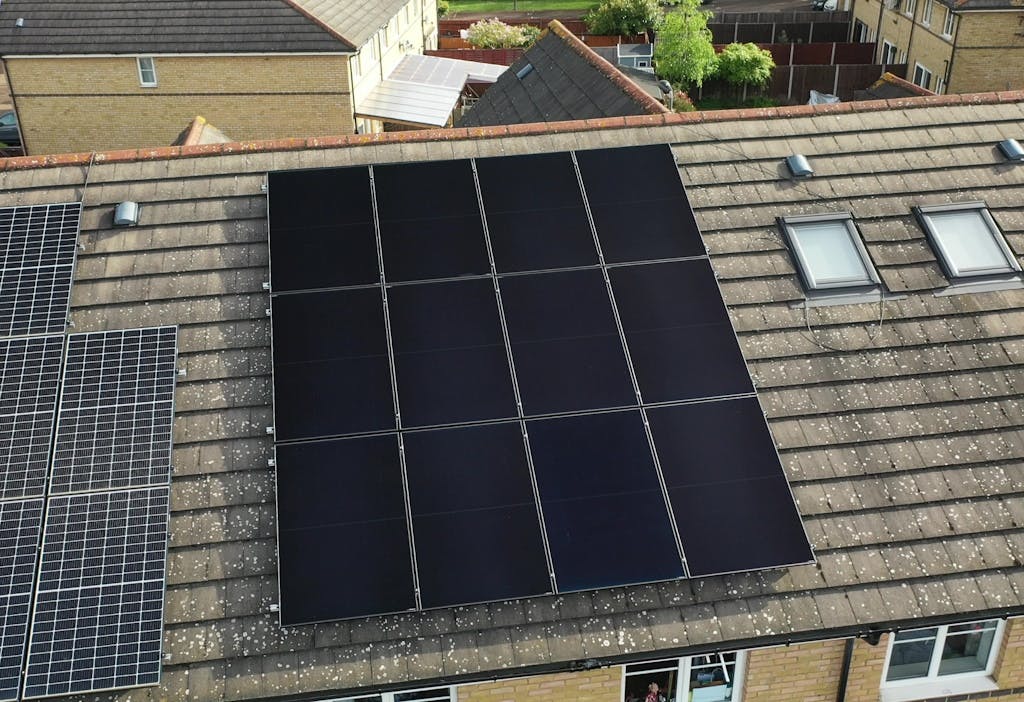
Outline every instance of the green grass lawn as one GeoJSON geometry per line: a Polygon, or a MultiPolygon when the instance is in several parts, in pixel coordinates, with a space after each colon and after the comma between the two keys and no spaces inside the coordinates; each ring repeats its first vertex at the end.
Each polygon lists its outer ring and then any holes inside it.
{"type": "Polygon", "coordinates": [[[451,0],[449,16],[466,13],[512,12],[567,11],[577,14],[582,14],[598,4],[596,0],[455,0],[451,0]]]}

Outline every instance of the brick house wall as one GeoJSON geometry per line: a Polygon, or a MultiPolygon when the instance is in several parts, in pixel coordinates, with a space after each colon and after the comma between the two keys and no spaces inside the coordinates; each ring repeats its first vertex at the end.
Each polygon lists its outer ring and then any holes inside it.
{"type": "Polygon", "coordinates": [[[234,140],[338,135],[355,133],[347,55],[287,56],[154,56],[158,86],[141,88],[135,57],[8,58],[6,63],[28,152],[33,155],[170,145],[197,114],[234,140]]]}
{"type": "MultiPolygon", "coordinates": [[[[748,651],[741,702],[833,702],[837,697],[846,640],[831,640],[758,649],[748,651]]],[[[543,675],[461,686],[457,690],[458,702],[533,702],[540,700],[583,702],[621,702],[624,667],[613,666],[586,672],[543,675]]],[[[997,699],[1003,702],[1024,702],[1024,619],[1014,619],[1007,622],[993,675],[999,686],[998,691],[941,698],[944,702],[963,702],[986,699],[997,699]]],[[[845,702],[879,702],[881,686],[890,635],[883,635],[879,643],[873,646],[860,639],[855,640],[846,689],[845,702]]]]}

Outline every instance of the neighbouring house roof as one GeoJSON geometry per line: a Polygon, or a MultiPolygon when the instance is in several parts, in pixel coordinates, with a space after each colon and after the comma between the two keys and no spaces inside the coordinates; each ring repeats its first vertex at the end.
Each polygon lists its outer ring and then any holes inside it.
{"type": "Polygon", "coordinates": [[[357,49],[398,12],[407,0],[195,0],[151,0],[143,4],[132,0],[4,0],[0,5],[0,55],[125,54],[152,53],[345,52],[357,49]],[[23,20],[21,28],[14,24],[18,18],[23,20]]]}
{"type": "Polygon", "coordinates": [[[177,146],[188,146],[202,144],[229,143],[233,141],[217,128],[207,122],[203,116],[196,116],[182,132],[172,145],[177,146]]]}
{"type": "Polygon", "coordinates": [[[85,200],[71,315],[76,332],[179,323],[180,365],[188,374],[178,380],[163,679],[158,687],[93,696],[87,700],[227,700],[343,696],[347,691],[483,679],[727,649],[863,634],[870,631],[1024,613],[1024,289],[937,295],[948,284],[911,211],[911,206],[984,200],[1018,256],[1024,251],[1024,182],[1021,167],[1006,164],[993,144],[1022,134],[1024,91],[749,110],[648,115],[586,121],[202,146],[0,160],[0,206],[85,200]],[[271,607],[278,599],[272,436],[269,318],[266,173],[272,170],[492,156],[653,143],[670,144],[816,554],[817,564],[282,629],[271,607]],[[851,212],[891,299],[866,303],[808,307],[775,219],[779,216],[851,212]],[[797,183],[785,177],[781,159],[796,151],[809,157],[816,175],[797,183]],[[142,204],[138,227],[113,228],[112,209],[124,199],[142,204]]]}
{"type": "Polygon", "coordinates": [[[634,84],[616,67],[595,53],[555,19],[539,38],[480,99],[459,121],[459,126],[478,126],[571,120],[661,113],[667,111],[663,105],[634,84]]]}
{"type": "Polygon", "coordinates": [[[977,11],[986,10],[1017,9],[1024,8],[1024,2],[1021,0],[939,0],[942,4],[952,8],[958,11],[977,11]]]}
{"type": "Polygon", "coordinates": [[[918,96],[936,95],[933,91],[928,90],[886,71],[880,79],[864,90],[855,91],[855,98],[859,100],[885,99],[918,96]]]}
{"type": "Polygon", "coordinates": [[[356,116],[413,125],[441,127],[447,124],[467,82],[494,83],[506,70],[505,66],[431,56],[406,55],[391,74],[371,91],[356,107],[356,116]]]}

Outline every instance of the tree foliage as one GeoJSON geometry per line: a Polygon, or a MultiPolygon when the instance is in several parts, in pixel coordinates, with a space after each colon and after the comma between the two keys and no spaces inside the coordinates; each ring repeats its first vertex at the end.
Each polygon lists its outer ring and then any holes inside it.
{"type": "Polygon", "coordinates": [[[605,0],[599,6],[588,13],[585,18],[589,33],[601,35],[635,35],[659,27],[662,19],[662,11],[658,0],[605,0]]]}
{"type": "Polygon", "coordinates": [[[538,28],[527,25],[509,25],[496,18],[477,21],[467,29],[467,41],[476,48],[489,49],[500,49],[522,47],[528,46],[536,40],[540,33],[538,28]]]}
{"type": "Polygon", "coordinates": [[[658,33],[654,51],[654,56],[657,73],[674,84],[686,86],[701,86],[706,78],[715,73],[716,59],[711,32],[706,25],[712,13],[701,9],[700,0],[680,0],[676,9],[666,14],[658,33]]]}
{"type": "Polygon", "coordinates": [[[767,84],[770,79],[775,63],[770,52],[760,48],[755,43],[732,43],[725,47],[718,57],[718,64],[717,75],[728,83],[737,86],[762,86],[767,84]]]}

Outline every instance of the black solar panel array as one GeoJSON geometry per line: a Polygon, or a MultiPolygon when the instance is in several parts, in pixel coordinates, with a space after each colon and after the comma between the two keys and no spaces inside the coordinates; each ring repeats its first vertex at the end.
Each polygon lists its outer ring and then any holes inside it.
{"type": "Polygon", "coordinates": [[[33,586],[36,569],[36,559],[43,519],[43,498],[0,502],[0,700],[17,700],[19,695],[24,651],[29,628],[33,586]]]}
{"type": "Polygon", "coordinates": [[[271,174],[272,315],[282,623],[290,624],[788,565],[813,558],[670,150],[663,146],[271,174]]]}

